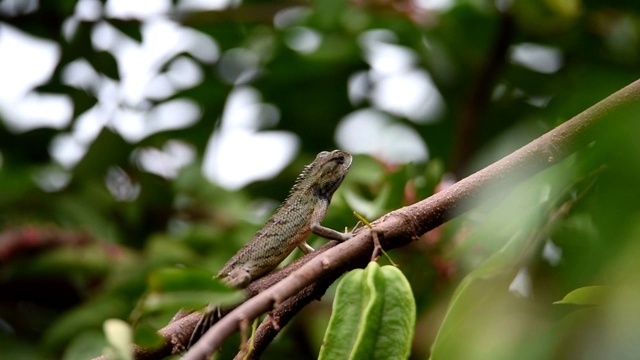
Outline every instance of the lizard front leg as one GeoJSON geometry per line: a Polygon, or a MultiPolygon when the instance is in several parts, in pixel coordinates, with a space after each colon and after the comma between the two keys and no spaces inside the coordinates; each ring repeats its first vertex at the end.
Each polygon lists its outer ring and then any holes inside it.
{"type": "MultiPolygon", "coordinates": [[[[329,202],[325,200],[320,200],[316,205],[309,221],[310,230],[315,234],[324,238],[332,240],[336,240],[342,242],[352,237],[352,233],[341,233],[335,230],[322,226],[321,222],[324,218],[328,208],[329,202]]],[[[315,250],[310,246],[304,240],[298,247],[305,255],[315,250]]]]}
{"type": "Polygon", "coordinates": [[[332,240],[336,240],[341,242],[347,240],[353,236],[351,232],[347,233],[342,233],[332,229],[322,226],[321,222],[324,218],[330,201],[324,200],[320,200],[316,205],[310,219],[310,228],[313,233],[324,238],[332,240]]]}

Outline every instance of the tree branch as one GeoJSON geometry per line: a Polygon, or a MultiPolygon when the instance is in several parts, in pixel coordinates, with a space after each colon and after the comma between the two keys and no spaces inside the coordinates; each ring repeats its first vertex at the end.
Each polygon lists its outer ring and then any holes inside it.
{"type": "MultiPolygon", "coordinates": [[[[609,116],[625,110],[629,104],[640,105],[640,81],[636,81],[541,137],[503,159],[423,201],[387,214],[373,223],[378,232],[383,246],[388,249],[406,245],[410,239],[438,226],[463,212],[463,203],[476,198],[487,189],[496,188],[504,192],[506,188],[556,163],[595,139],[600,127],[609,116]]],[[[224,310],[230,314],[219,321],[194,347],[196,352],[188,352],[186,359],[202,358],[204,354],[219,346],[223,340],[238,328],[239,320],[244,318],[251,319],[270,309],[272,304],[282,302],[273,312],[279,326],[283,326],[309,302],[322,296],[326,290],[342,273],[355,268],[367,266],[374,245],[368,230],[363,229],[352,239],[338,246],[336,242],[332,241],[281,269],[251,283],[246,289],[248,297],[256,296],[234,311],[224,310]]],[[[194,313],[169,324],[158,332],[166,340],[162,346],[153,349],[133,348],[137,360],[157,359],[182,352],[185,348],[202,313],[194,313]]],[[[269,321],[262,324],[256,333],[256,348],[250,357],[257,357],[279,331],[269,321]]]]}
{"type": "Polygon", "coordinates": [[[470,91],[465,97],[460,107],[456,122],[455,146],[453,150],[453,156],[450,168],[458,178],[472,155],[478,147],[478,136],[479,130],[482,125],[482,114],[486,114],[486,109],[490,103],[491,96],[500,73],[506,65],[508,51],[515,33],[514,21],[509,13],[501,14],[494,44],[487,58],[481,66],[470,87],[470,91]]]}
{"type": "Polygon", "coordinates": [[[89,236],[82,232],[64,230],[51,226],[38,226],[30,225],[24,227],[4,229],[0,234],[0,263],[5,263],[18,256],[56,246],[73,246],[90,244],[91,240],[89,236]]]}
{"type": "MultiPolygon", "coordinates": [[[[202,316],[202,312],[195,312],[169,323],[157,333],[165,340],[160,346],[153,348],[145,348],[134,346],[133,352],[135,360],[146,360],[161,359],[173,354],[179,354],[185,350],[189,342],[191,335],[202,316]]],[[[289,299],[273,312],[274,317],[278,319],[280,327],[286,325],[291,318],[312,300],[320,298],[331,284],[343,273],[354,267],[347,264],[342,265],[346,268],[341,272],[336,272],[310,285],[289,299]]],[[[249,284],[245,290],[247,298],[251,298],[284,279],[293,272],[315,257],[337,245],[338,241],[330,241],[304,257],[297,259],[285,267],[256,280],[249,284]]],[[[279,331],[267,325],[258,328],[258,334],[265,333],[257,336],[256,347],[253,356],[262,352],[279,331]]],[[[220,311],[223,317],[234,308],[225,308],[220,311]]],[[[108,360],[103,356],[94,358],[94,360],[108,360]]],[[[365,262],[359,266],[364,267],[367,262],[365,262]]]]}
{"type": "MultiPolygon", "coordinates": [[[[511,154],[455,184],[447,189],[413,205],[402,208],[385,215],[371,224],[377,229],[383,248],[390,249],[406,245],[413,238],[422,234],[463,213],[467,202],[478,198],[485,190],[506,189],[512,187],[524,178],[529,177],[555,164],[596,139],[599,127],[607,120],[628,119],[629,115],[617,118],[610,115],[620,114],[631,105],[638,105],[640,98],[640,81],[639,79],[561,125],[511,154]]],[[[185,356],[183,360],[195,360],[204,359],[223,343],[225,339],[238,329],[240,321],[255,318],[274,307],[278,308],[287,299],[297,294],[303,289],[323,277],[357,267],[361,262],[369,259],[373,246],[370,230],[364,229],[351,239],[315,256],[284,279],[245,302],[215,324],[185,356]]]]}

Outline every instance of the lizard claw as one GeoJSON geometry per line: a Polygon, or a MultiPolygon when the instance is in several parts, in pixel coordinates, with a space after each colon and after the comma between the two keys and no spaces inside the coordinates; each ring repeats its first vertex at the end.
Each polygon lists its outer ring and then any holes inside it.
{"type": "MultiPolygon", "coordinates": [[[[356,224],[353,228],[351,232],[352,233],[356,232],[356,231],[359,227],[363,225],[362,221],[358,220],[358,222],[356,224]]],[[[348,228],[345,227],[345,233],[348,232],[348,228]]]]}
{"type": "Polygon", "coordinates": [[[354,236],[353,232],[346,232],[341,234],[341,242],[348,240],[354,236]]]}

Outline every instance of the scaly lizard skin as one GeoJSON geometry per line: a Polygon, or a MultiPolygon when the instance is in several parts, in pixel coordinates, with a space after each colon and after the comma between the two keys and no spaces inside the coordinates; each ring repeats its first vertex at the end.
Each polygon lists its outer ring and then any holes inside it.
{"type": "Polygon", "coordinates": [[[314,162],[307,166],[299,176],[289,195],[261,230],[229,260],[216,276],[231,286],[239,288],[245,287],[251,281],[275,269],[297,246],[305,253],[314,250],[305,242],[311,232],[322,237],[329,239],[343,241],[351,237],[350,233],[342,233],[325,227],[321,225],[332,197],[335,192],[348,172],[353,158],[349,153],[339,150],[328,152],[324,151],[318,154],[314,162]]]}
{"type": "MultiPolygon", "coordinates": [[[[349,153],[339,150],[320,152],[312,163],[307,165],[296,181],[288,196],[260,231],[228,261],[216,276],[232,287],[244,288],[252,281],[264,275],[274,269],[298,246],[305,254],[313,250],[306,242],[307,237],[312,233],[328,239],[343,241],[351,237],[352,233],[341,233],[321,225],[333,195],[348,172],[353,158],[349,153]]],[[[203,317],[197,325],[191,337],[188,348],[218,319],[219,309],[214,306],[208,306],[203,317]]],[[[185,314],[174,316],[174,321],[185,314]]]]}

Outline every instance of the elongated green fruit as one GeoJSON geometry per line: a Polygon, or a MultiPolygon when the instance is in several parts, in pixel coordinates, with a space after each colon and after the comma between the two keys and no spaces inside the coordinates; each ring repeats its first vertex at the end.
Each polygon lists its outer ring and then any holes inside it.
{"type": "Polygon", "coordinates": [[[415,301],[409,284],[401,271],[393,266],[380,266],[372,261],[365,270],[357,269],[345,275],[338,286],[332,314],[319,356],[319,360],[346,359],[407,359],[410,353],[415,323],[415,301]]]}

